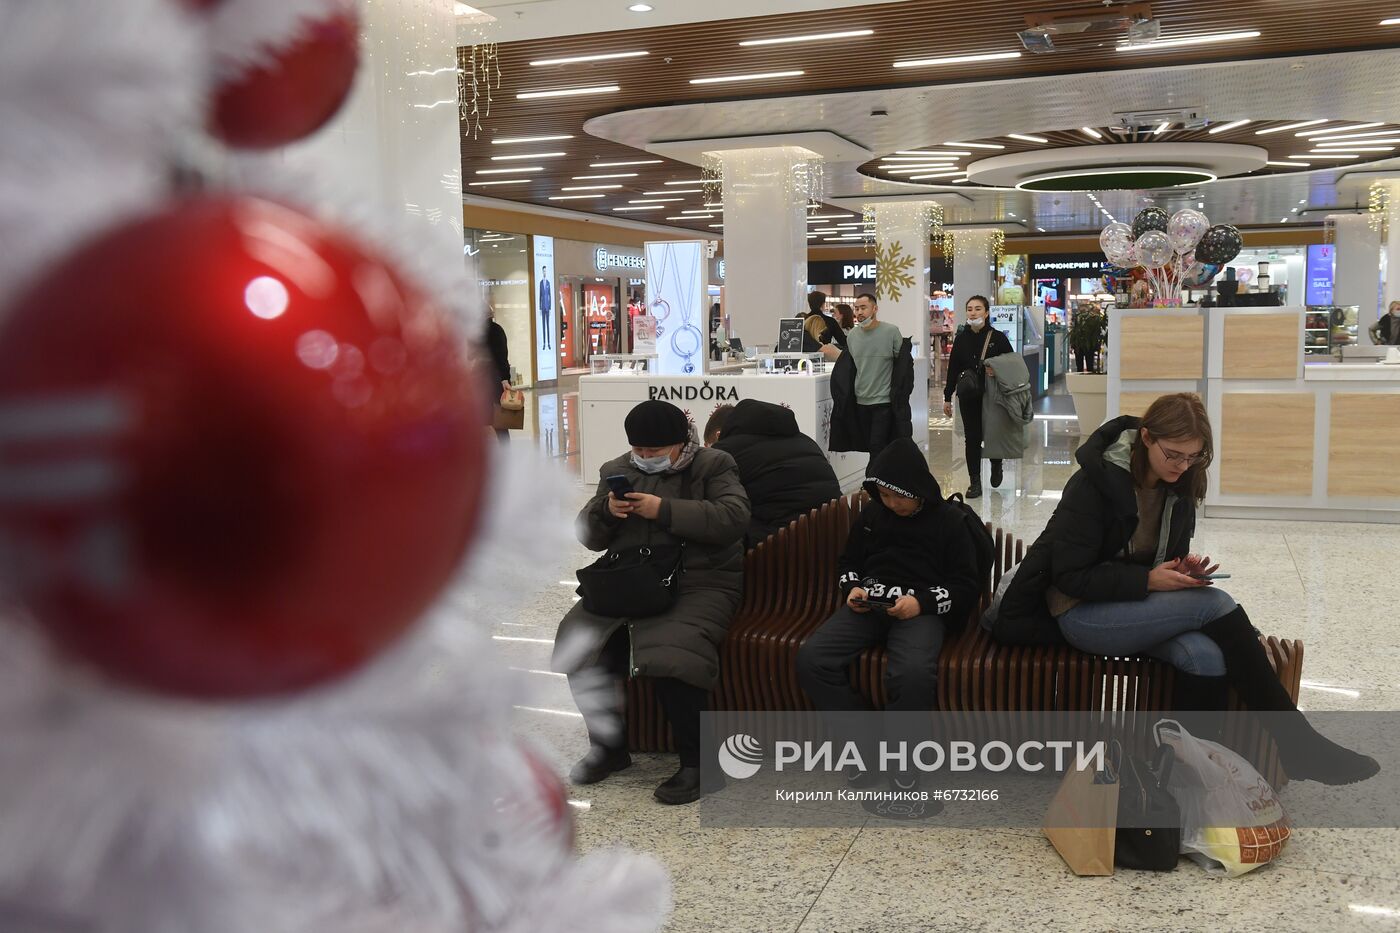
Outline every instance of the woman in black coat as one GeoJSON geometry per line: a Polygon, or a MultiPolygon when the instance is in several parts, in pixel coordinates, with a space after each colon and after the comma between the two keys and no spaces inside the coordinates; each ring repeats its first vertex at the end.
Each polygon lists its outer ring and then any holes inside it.
{"type": "MultiPolygon", "coordinates": [[[[956,334],[950,354],[945,390],[944,414],[949,417],[953,415],[952,402],[958,383],[964,372],[981,365],[983,359],[1014,352],[1006,335],[992,327],[989,322],[989,299],[979,295],[970,298],[966,305],[967,325],[956,334]]],[[[983,436],[982,398],[959,399],[965,438],[965,454],[970,483],[966,499],[976,499],[982,496],[981,469],[983,436]]],[[[992,459],[990,485],[998,488],[1003,481],[1002,460],[992,459]]]]}
{"type": "Polygon", "coordinates": [[[995,634],[1046,635],[1045,627],[1054,625],[1071,645],[1085,652],[1113,656],[1149,655],[1176,666],[1176,710],[1225,711],[1228,687],[1233,687],[1248,709],[1275,714],[1270,723],[1289,777],[1338,785],[1363,780],[1379,770],[1375,760],[1332,743],[1312,729],[1278,679],[1243,608],[1204,577],[1218,569],[1208,558],[1190,553],[1197,503],[1204,498],[1213,445],[1211,426],[1199,396],[1185,392],[1158,398],[1141,419],[1122,416],[1100,427],[1077,452],[1080,469],[1070,479],[1047,526],[1014,573],[996,610],[995,634]]]}

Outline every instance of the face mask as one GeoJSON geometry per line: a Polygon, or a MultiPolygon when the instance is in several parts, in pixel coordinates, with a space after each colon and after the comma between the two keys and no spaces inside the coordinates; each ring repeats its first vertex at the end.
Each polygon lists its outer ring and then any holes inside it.
{"type": "Polygon", "coordinates": [[[670,455],[664,455],[648,458],[642,458],[633,453],[631,459],[634,466],[645,474],[660,474],[672,466],[672,461],[670,455]]]}
{"type": "Polygon", "coordinates": [[[875,318],[871,317],[858,322],[859,326],[867,329],[874,326],[876,322],[875,318]]]}
{"type": "Polygon", "coordinates": [[[968,323],[970,327],[975,330],[979,330],[984,326],[986,322],[985,318],[980,318],[976,319],[972,318],[968,318],[968,323]]]}

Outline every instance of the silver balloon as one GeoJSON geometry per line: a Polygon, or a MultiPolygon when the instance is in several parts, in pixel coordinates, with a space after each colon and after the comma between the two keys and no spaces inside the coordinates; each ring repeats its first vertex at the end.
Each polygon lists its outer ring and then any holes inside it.
{"type": "Polygon", "coordinates": [[[1139,264],[1150,270],[1160,269],[1168,263],[1174,254],[1171,244],[1166,233],[1156,230],[1149,230],[1138,239],[1136,245],[1136,255],[1139,264]]]}
{"type": "Polygon", "coordinates": [[[1167,235],[1172,250],[1177,253],[1185,253],[1194,248],[1210,226],[1209,220],[1201,211],[1193,209],[1184,209],[1175,213],[1168,222],[1167,235]]]}

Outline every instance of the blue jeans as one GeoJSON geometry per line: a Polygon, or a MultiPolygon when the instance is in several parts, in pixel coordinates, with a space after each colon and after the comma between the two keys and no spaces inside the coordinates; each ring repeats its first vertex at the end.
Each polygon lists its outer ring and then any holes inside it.
{"type": "Polygon", "coordinates": [[[1223,655],[1214,641],[1199,631],[1204,625],[1228,614],[1236,608],[1236,602],[1226,593],[1214,586],[1194,589],[1150,593],[1145,600],[1125,602],[1082,602],[1058,617],[1059,626],[1066,639],[1077,649],[1094,654],[1114,656],[1146,655],[1166,661],[1179,670],[1201,676],[1223,676],[1226,672],[1223,655]]]}

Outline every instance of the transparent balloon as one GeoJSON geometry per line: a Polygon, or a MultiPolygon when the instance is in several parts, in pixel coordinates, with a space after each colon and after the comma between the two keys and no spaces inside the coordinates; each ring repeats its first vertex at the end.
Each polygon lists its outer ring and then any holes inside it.
{"type": "Polygon", "coordinates": [[[1136,252],[1138,263],[1148,269],[1155,270],[1164,267],[1174,254],[1170,243],[1166,234],[1158,230],[1149,230],[1137,239],[1136,246],[1136,252]]]}
{"type": "Polygon", "coordinates": [[[1119,242],[1132,242],[1132,228],[1127,224],[1119,222],[1114,222],[1105,227],[1101,232],[1100,239],[1100,245],[1106,256],[1109,254],[1110,246],[1119,242]]]}
{"type": "Polygon", "coordinates": [[[1193,249],[1211,226],[1205,214],[1196,209],[1184,209],[1175,213],[1168,222],[1167,236],[1173,250],[1178,253],[1185,253],[1193,249]]]}

